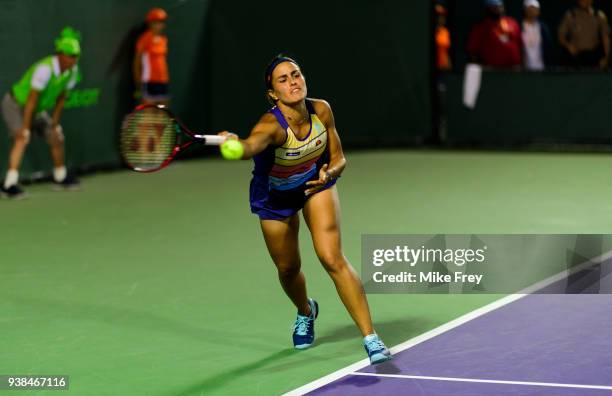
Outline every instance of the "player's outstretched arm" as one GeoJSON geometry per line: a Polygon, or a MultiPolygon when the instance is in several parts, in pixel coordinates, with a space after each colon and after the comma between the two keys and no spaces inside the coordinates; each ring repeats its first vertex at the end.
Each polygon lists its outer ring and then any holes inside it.
{"type": "Polygon", "coordinates": [[[226,131],[220,132],[219,135],[228,137],[226,138],[237,140],[243,145],[244,153],[240,159],[247,160],[263,151],[270,145],[277,145],[282,144],[284,136],[274,116],[269,113],[265,113],[251,131],[249,136],[245,139],[240,139],[236,134],[226,131]]]}

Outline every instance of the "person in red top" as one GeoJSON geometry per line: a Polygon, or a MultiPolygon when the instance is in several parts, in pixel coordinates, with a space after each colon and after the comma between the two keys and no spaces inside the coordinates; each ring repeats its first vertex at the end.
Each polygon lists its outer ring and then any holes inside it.
{"type": "Polygon", "coordinates": [[[467,47],[472,62],[488,66],[503,68],[508,68],[521,66],[522,62],[522,42],[520,26],[514,18],[504,15],[504,6],[502,0],[485,0],[486,12],[485,18],[474,27],[470,34],[467,47]]]}
{"type": "Polygon", "coordinates": [[[163,33],[167,16],[166,12],[160,8],[153,8],[147,13],[146,20],[149,28],[138,38],[133,65],[134,80],[136,87],[140,87],[140,94],[143,103],[148,104],[152,103],[163,104],[167,104],[169,100],[169,76],[167,63],[166,59],[168,50],[167,45],[167,38],[163,33]]]}

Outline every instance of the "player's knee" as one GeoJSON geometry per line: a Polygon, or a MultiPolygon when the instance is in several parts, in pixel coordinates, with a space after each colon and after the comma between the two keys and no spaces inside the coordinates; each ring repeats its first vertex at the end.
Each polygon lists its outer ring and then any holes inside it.
{"type": "Polygon", "coordinates": [[[331,274],[338,273],[342,271],[346,268],[346,261],[342,255],[338,253],[332,252],[327,253],[323,253],[318,255],[320,261],[323,266],[327,272],[331,274]]]}
{"type": "Polygon", "coordinates": [[[299,262],[297,263],[287,264],[283,264],[277,265],[278,276],[281,278],[292,278],[296,276],[300,273],[301,269],[301,266],[299,262]]]}

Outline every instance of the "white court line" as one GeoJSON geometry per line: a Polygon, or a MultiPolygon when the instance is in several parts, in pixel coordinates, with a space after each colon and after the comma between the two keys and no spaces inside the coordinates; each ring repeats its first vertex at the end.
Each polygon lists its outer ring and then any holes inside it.
{"type": "MultiPolygon", "coordinates": [[[[520,299],[539,290],[563,279],[590,266],[594,263],[601,263],[612,258],[612,251],[610,251],[576,266],[571,269],[567,269],[522,290],[516,294],[509,295],[468,313],[429,331],[390,348],[391,354],[396,354],[462,325],[468,322],[520,299]]],[[[370,365],[369,359],[366,358],[295,389],[284,394],[284,396],[296,396],[305,394],[337,380],[351,374],[370,365]]]]}
{"type": "Polygon", "coordinates": [[[556,383],[536,382],[514,381],[494,380],[478,379],[443,377],[422,376],[406,375],[386,374],[368,373],[354,372],[349,375],[395,378],[404,379],[431,380],[440,381],[459,382],[482,383],[513,385],[535,386],[550,387],[574,388],[587,389],[612,390],[612,386],[574,384],[556,383]]]}

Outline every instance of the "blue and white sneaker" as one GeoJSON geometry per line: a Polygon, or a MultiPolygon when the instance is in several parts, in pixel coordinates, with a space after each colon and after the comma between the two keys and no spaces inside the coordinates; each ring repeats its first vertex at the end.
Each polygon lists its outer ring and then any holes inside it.
{"type": "Polygon", "coordinates": [[[314,330],[314,322],[317,317],[319,312],[318,307],[318,303],[314,300],[309,298],[308,300],[311,310],[311,314],[308,316],[297,315],[297,318],[293,327],[293,341],[295,349],[305,349],[309,347],[313,344],[315,335],[314,330]]]}
{"type": "Polygon", "coordinates": [[[364,337],[364,347],[369,357],[371,364],[378,364],[392,359],[392,356],[390,352],[382,341],[376,333],[364,337]]]}

